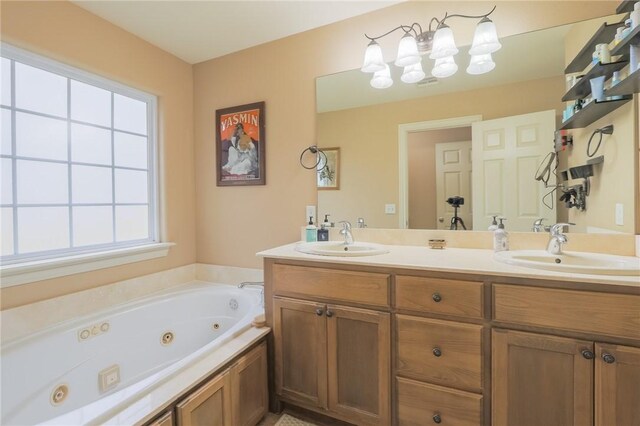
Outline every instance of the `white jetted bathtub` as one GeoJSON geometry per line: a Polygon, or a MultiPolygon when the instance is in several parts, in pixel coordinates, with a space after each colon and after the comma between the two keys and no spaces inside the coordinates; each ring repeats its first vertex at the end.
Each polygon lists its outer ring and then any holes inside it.
{"type": "Polygon", "coordinates": [[[260,290],[248,288],[240,289],[234,286],[202,283],[192,283],[170,291],[166,291],[86,317],[64,323],[38,333],[4,344],[1,353],[2,425],[30,425],[44,423],[73,425],[85,423],[89,419],[98,423],[141,398],[200,359],[218,350],[251,327],[251,321],[263,310],[260,290]]]}

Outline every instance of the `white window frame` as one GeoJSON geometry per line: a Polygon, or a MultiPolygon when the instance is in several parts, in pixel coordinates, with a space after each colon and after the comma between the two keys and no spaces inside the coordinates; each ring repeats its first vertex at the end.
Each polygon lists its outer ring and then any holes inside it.
{"type": "MultiPolygon", "coordinates": [[[[166,255],[171,243],[161,243],[159,202],[157,125],[158,103],[156,96],[97,75],[59,62],[5,43],[0,43],[1,54],[4,58],[60,75],[67,78],[67,109],[71,109],[70,84],[71,79],[97,87],[111,92],[112,124],[107,128],[111,131],[112,155],[114,142],[113,123],[114,94],[118,94],[147,103],[147,136],[148,167],[147,171],[148,187],[148,211],[149,239],[115,242],[81,247],[73,247],[73,234],[71,208],[72,198],[64,205],[70,208],[70,248],[50,250],[34,253],[16,254],[4,257],[0,267],[1,287],[23,284],[28,282],[113,266],[166,255]]],[[[15,91],[15,62],[12,62],[12,99],[10,108],[2,105],[2,109],[11,111],[12,127],[12,156],[2,155],[2,158],[11,158],[12,164],[14,197],[11,206],[14,216],[14,253],[17,253],[18,236],[15,216],[18,208],[16,197],[16,164],[18,159],[31,159],[17,156],[15,134],[15,119],[17,111],[48,117],[49,115],[16,108],[15,91]]],[[[65,120],[69,124],[74,123],[106,129],[107,127],[71,119],[69,112],[65,120]]],[[[70,155],[66,161],[45,161],[63,163],[69,165],[82,163],[72,162],[70,155]]],[[[111,169],[129,169],[126,167],[116,167],[112,157],[111,169]]],[[[111,205],[116,205],[114,196],[111,205]]],[[[68,134],[68,145],[72,136],[68,134]]],[[[112,191],[116,192],[113,184],[112,191]]]]}

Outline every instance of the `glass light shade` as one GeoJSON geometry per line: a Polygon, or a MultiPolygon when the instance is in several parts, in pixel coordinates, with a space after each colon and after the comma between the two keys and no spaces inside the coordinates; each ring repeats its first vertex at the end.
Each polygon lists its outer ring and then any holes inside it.
{"type": "Polygon", "coordinates": [[[375,72],[370,82],[371,86],[378,89],[385,89],[389,87],[394,83],[390,75],[390,69],[388,65],[389,64],[385,64],[385,69],[375,72]]]}
{"type": "Polygon", "coordinates": [[[469,55],[480,55],[493,53],[502,47],[498,39],[496,28],[495,24],[489,19],[484,17],[477,26],[475,32],[472,44],[472,46],[469,51],[469,55]]]}
{"type": "Polygon", "coordinates": [[[361,71],[368,73],[372,73],[378,71],[384,70],[385,66],[385,62],[384,62],[381,48],[378,43],[374,40],[372,40],[367,47],[365,54],[363,65],[361,71]]]}
{"type": "Polygon", "coordinates": [[[431,73],[434,77],[441,78],[445,78],[449,77],[453,75],[458,71],[458,67],[454,60],[453,56],[449,56],[444,58],[438,59],[436,61],[433,69],[431,73]]]}
{"type": "Polygon", "coordinates": [[[452,30],[446,25],[442,25],[435,33],[433,43],[433,47],[429,57],[432,59],[440,59],[455,55],[459,51],[456,46],[452,30]]]}
{"type": "Polygon", "coordinates": [[[422,68],[421,61],[416,64],[404,67],[404,70],[401,79],[404,83],[413,84],[411,83],[416,83],[420,81],[425,78],[425,74],[422,68]]]}
{"type": "Polygon", "coordinates": [[[491,54],[484,54],[482,55],[475,55],[471,56],[470,63],[466,70],[468,74],[476,75],[485,73],[489,72],[495,68],[495,63],[492,59],[491,54]]]}
{"type": "Polygon", "coordinates": [[[416,42],[415,38],[408,33],[406,33],[399,42],[397,57],[394,63],[395,65],[400,67],[404,67],[418,63],[421,61],[421,56],[418,50],[417,42],[416,42]]]}

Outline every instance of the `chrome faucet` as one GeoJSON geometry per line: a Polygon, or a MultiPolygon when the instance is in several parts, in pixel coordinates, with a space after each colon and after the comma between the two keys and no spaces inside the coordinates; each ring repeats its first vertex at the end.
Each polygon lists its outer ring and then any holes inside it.
{"type": "Polygon", "coordinates": [[[550,231],[550,226],[544,226],[542,222],[546,219],[544,218],[540,218],[533,222],[532,231],[538,233],[543,231],[548,232],[550,231]]]}
{"type": "Polygon", "coordinates": [[[359,217],[357,220],[357,227],[360,228],[366,228],[367,226],[363,217],[359,217]]]}
{"type": "Polygon", "coordinates": [[[562,255],[562,245],[568,242],[567,237],[562,232],[564,228],[572,225],[576,225],[573,223],[558,223],[550,226],[550,239],[547,247],[547,251],[551,254],[556,255],[562,255]]]}
{"type": "Polygon", "coordinates": [[[262,307],[264,307],[264,282],[262,281],[258,282],[254,282],[246,281],[239,284],[237,287],[241,289],[247,286],[256,287],[260,287],[261,289],[260,296],[262,307]]]}
{"type": "Polygon", "coordinates": [[[354,240],[353,237],[351,230],[351,223],[348,221],[340,221],[339,223],[343,224],[343,228],[340,232],[340,234],[344,236],[344,241],[345,245],[349,245],[353,244],[354,240]]]}

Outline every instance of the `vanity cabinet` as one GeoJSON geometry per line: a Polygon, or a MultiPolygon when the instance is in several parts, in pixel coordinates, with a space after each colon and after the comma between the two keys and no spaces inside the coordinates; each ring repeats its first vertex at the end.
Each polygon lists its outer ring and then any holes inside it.
{"type": "Polygon", "coordinates": [[[511,425],[524,426],[555,425],[640,425],[640,289],[637,284],[564,281],[549,279],[416,270],[405,267],[355,265],[283,259],[265,259],[265,292],[269,305],[266,317],[274,332],[274,393],[277,400],[358,425],[511,425]]]}
{"type": "Polygon", "coordinates": [[[388,307],[389,293],[389,276],[385,274],[345,271],[282,265],[275,265],[274,269],[272,325],[274,336],[275,393],[285,402],[291,402],[355,424],[378,425],[390,425],[390,379],[391,361],[390,314],[384,311],[353,306],[348,303],[388,307]]]}
{"type": "Polygon", "coordinates": [[[176,406],[177,420],[177,425],[182,426],[194,426],[206,424],[216,426],[233,426],[232,416],[231,393],[231,376],[229,370],[227,370],[210,381],[186,398],[176,406]]]}

